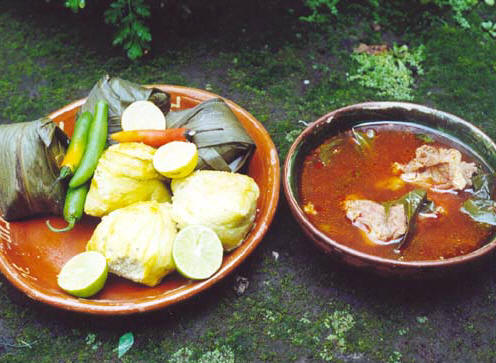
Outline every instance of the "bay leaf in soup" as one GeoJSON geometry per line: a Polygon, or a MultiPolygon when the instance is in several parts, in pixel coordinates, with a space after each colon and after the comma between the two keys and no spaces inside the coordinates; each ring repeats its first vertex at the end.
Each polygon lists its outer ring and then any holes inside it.
{"type": "Polygon", "coordinates": [[[407,228],[406,233],[402,236],[396,249],[398,251],[399,251],[406,246],[414,232],[416,222],[416,218],[426,201],[427,192],[422,189],[416,189],[395,200],[389,202],[383,203],[386,209],[386,214],[393,205],[402,204],[406,215],[407,223],[407,228]]]}
{"type": "Polygon", "coordinates": [[[338,147],[343,144],[343,139],[341,138],[335,138],[328,142],[323,144],[319,147],[319,159],[322,163],[323,165],[328,166],[334,154],[339,151],[338,147]]]}
{"type": "Polygon", "coordinates": [[[496,209],[495,202],[492,198],[492,194],[494,187],[494,174],[490,173],[479,173],[472,177],[473,191],[473,196],[465,201],[461,207],[460,211],[470,216],[474,221],[491,225],[496,225],[496,209]]]}

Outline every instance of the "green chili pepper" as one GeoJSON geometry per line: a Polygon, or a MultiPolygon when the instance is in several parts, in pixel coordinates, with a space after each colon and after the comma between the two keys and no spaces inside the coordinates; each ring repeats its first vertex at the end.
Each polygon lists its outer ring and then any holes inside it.
{"type": "Polygon", "coordinates": [[[60,174],[56,181],[61,180],[73,174],[79,165],[86,149],[89,131],[93,118],[92,114],[89,112],[83,112],[77,120],[71,140],[63,161],[61,165],[60,174]]]}
{"type": "Polygon", "coordinates": [[[65,221],[69,223],[66,227],[59,229],[55,228],[51,225],[49,221],[46,221],[47,226],[51,231],[56,232],[63,232],[71,230],[74,228],[76,222],[78,222],[82,217],[84,209],[84,206],[90,183],[88,182],[74,189],[70,188],[68,189],[65,200],[63,213],[65,221]]]}
{"type": "Polygon", "coordinates": [[[99,159],[105,147],[106,143],[108,128],[108,103],[100,99],[95,106],[94,119],[90,127],[89,133],[89,137],[86,149],[80,164],[69,183],[69,187],[73,189],[84,184],[86,182],[91,178],[96,168],[99,159]]]}

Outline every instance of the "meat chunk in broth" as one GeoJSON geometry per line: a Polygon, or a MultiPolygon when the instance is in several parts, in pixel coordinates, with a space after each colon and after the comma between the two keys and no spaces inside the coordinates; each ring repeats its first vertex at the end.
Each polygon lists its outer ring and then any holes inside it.
{"type": "Polygon", "coordinates": [[[407,225],[407,220],[403,205],[397,204],[390,207],[388,212],[383,205],[376,202],[368,200],[347,200],[344,204],[347,218],[351,220],[353,224],[361,229],[367,234],[368,238],[375,242],[387,242],[398,238],[406,233],[407,225]]]}
{"type": "Polygon", "coordinates": [[[395,163],[395,169],[403,172],[401,178],[406,182],[439,189],[463,190],[468,186],[472,186],[471,177],[477,170],[475,163],[469,163],[462,161],[462,155],[458,150],[451,148],[438,148],[428,145],[423,145],[416,149],[416,154],[415,158],[406,164],[395,163]]]}

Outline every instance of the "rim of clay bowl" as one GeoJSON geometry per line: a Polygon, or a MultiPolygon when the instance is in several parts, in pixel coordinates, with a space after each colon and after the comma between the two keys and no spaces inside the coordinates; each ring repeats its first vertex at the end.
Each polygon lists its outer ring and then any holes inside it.
{"type": "MultiPolygon", "coordinates": [[[[482,143],[484,147],[496,154],[496,143],[479,128],[455,115],[418,104],[403,102],[366,102],[348,106],[329,112],[306,127],[293,143],[285,159],[283,173],[283,187],[286,199],[293,215],[304,231],[318,247],[328,253],[346,254],[372,265],[384,266],[393,269],[407,269],[432,270],[458,266],[475,260],[488,254],[496,248],[496,234],[491,237],[485,245],[467,254],[442,260],[406,261],[401,261],[379,257],[359,251],[342,244],[326,235],[314,226],[306,217],[297,200],[298,190],[294,190],[297,185],[296,177],[297,169],[296,157],[301,150],[302,145],[313,135],[318,133],[318,128],[331,124],[337,115],[356,112],[372,111],[384,112],[396,109],[406,112],[416,112],[434,117],[436,119],[460,125],[478,136],[478,142],[482,143]]],[[[496,167],[496,162],[492,166],[483,156],[471,150],[492,172],[496,167]]],[[[379,121],[397,121],[396,120],[375,120],[379,121]]],[[[415,124],[414,119],[410,122],[415,124]]]]}

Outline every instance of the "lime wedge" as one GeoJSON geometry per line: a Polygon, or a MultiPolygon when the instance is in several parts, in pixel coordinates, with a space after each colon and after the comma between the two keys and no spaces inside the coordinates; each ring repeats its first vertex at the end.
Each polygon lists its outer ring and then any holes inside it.
{"type": "Polygon", "coordinates": [[[108,274],[108,268],[106,258],[100,253],[93,251],[87,251],[74,256],[64,265],[58,276],[58,284],[60,288],[72,295],[79,297],[88,297],[94,295],[103,288],[108,274]]]}
{"type": "Polygon", "coordinates": [[[222,243],[215,232],[210,228],[199,225],[192,225],[186,227],[179,232],[175,239],[172,250],[174,262],[179,273],[188,278],[195,279],[206,279],[213,275],[220,267],[222,263],[223,251],[222,243]]]}
{"type": "Polygon", "coordinates": [[[196,146],[194,143],[181,141],[172,141],[160,147],[155,153],[153,159],[153,166],[159,173],[169,178],[183,178],[193,172],[198,162],[198,151],[196,146]]]}

